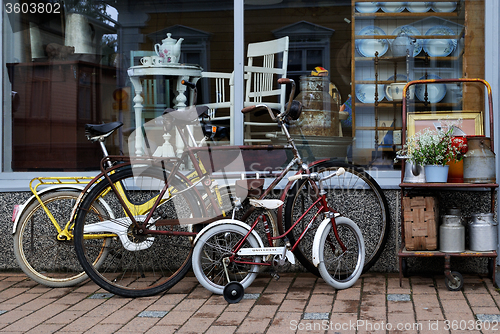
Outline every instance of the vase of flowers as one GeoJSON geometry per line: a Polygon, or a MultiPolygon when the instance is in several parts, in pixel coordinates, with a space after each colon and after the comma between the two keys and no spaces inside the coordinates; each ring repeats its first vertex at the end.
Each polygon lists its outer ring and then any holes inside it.
{"type": "Polygon", "coordinates": [[[453,134],[455,125],[450,124],[435,130],[425,129],[420,131],[408,139],[402,151],[398,151],[398,155],[403,155],[414,164],[424,166],[426,182],[447,182],[448,170],[449,166],[446,163],[460,161],[463,157],[464,147],[465,143],[455,140],[453,134]]]}

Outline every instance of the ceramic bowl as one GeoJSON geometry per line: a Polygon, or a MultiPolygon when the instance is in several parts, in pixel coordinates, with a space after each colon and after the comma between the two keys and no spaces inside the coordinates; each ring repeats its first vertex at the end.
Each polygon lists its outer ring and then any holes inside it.
{"type": "Polygon", "coordinates": [[[374,13],[378,11],[380,7],[378,2],[358,2],[355,4],[355,8],[357,12],[362,13],[374,13]]]}
{"type": "Polygon", "coordinates": [[[407,2],[380,2],[380,8],[381,8],[383,12],[390,13],[397,13],[401,12],[405,9],[406,3],[407,2]]]}
{"type": "Polygon", "coordinates": [[[455,11],[457,5],[455,1],[452,1],[448,2],[433,2],[432,5],[432,10],[435,12],[446,12],[446,13],[455,11]]]}
{"type": "Polygon", "coordinates": [[[431,9],[432,5],[432,3],[430,2],[416,2],[410,1],[412,2],[407,2],[406,7],[408,10],[409,11],[413,13],[422,13],[427,12],[431,9]]]}

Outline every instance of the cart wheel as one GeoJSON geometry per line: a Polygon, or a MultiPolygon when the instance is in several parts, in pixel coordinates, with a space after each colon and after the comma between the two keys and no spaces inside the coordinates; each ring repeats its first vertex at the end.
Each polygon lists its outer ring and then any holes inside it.
{"type": "Polygon", "coordinates": [[[495,273],[496,268],[495,268],[496,266],[494,258],[488,258],[488,277],[492,279],[493,277],[494,271],[495,273]]]}
{"type": "Polygon", "coordinates": [[[404,277],[408,277],[408,263],[406,258],[403,258],[402,261],[401,265],[402,273],[404,277]]]}
{"type": "Polygon", "coordinates": [[[459,272],[453,271],[449,274],[453,277],[456,282],[457,283],[455,283],[447,278],[449,277],[445,277],[445,283],[449,291],[458,291],[462,289],[463,285],[463,279],[462,275],[459,272]]]}
{"type": "Polygon", "coordinates": [[[244,294],[244,288],[242,284],[238,282],[230,282],[224,287],[223,294],[225,300],[230,304],[237,303],[243,298],[244,294]]]}

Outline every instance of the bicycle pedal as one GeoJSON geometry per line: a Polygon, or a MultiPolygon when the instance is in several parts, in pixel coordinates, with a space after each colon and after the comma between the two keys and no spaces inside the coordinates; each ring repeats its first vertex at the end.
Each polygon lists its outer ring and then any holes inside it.
{"type": "Polygon", "coordinates": [[[280,278],[279,274],[275,273],[272,273],[271,275],[275,281],[278,281],[280,278]]]}

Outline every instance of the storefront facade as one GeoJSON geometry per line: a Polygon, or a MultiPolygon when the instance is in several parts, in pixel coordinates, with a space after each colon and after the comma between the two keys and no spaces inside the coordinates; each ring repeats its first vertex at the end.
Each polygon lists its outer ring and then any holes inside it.
{"type": "MultiPolygon", "coordinates": [[[[285,67],[288,75],[300,86],[317,66],[326,69],[337,100],[332,102],[317,136],[329,146],[333,143],[341,148],[330,153],[335,157],[367,168],[383,189],[396,195],[401,178],[400,162],[393,162],[397,151],[401,148],[402,104],[391,101],[386,90],[391,81],[406,81],[435,76],[442,78],[482,78],[491,84],[494,110],[494,145],[498,148],[498,113],[500,86],[500,4],[495,0],[468,0],[426,3],[412,1],[407,5],[391,2],[371,8],[373,2],[344,0],[286,0],[210,1],[206,0],[148,1],[119,0],[115,1],[38,2],[36,6],[3,2],[1,60],[4,70],[1,84],[3,116],[2,120],[0,190],[10,203],[25,199],[32,177],[55,175],[95,175],[101,153],[97,145],[86,140],[83,124],[120,121],[124,123],[122,130],[106,142],[111,153],[129,153],[127,138],[139,121],[154,118],[166,108],[190,103],[190,92],[181,94],[176,82],[157,75],[151,79],[151,96],[143,93],[143,114],[137,117],[135,106],[137,102],[129,68],[139,66],[142,57],[156,56],[155,50],[168,43],[179,47],[179,63],[196,65],[200,71],[232,74],[232,111],[221,107],[215,115],[224,119],[231,132],[230,141],[235,144],[272,144],[279,138],[269,126],[250,126],[248,122],[269,123],[265,116],[249,118],[238,111],[244,107],[247,88],[245,84],[248,45],[288,37],[287,58],[281,53],[274,59],[275,67],[285,67]],[[417,29],[419,52],[415,51],[414,56],[398,62],[392,43],[404,25],[417,29]],[[366,39],[365,29],[374,26],[389,38],[366,39]],[[439,43],[431,44],[442,34],[449,35],[450,51],[439,43]],[[337,111],[346,101],[351,111],[342,118],[337,111]],[[446,32],[433,33],[437,27],[446,27],[446,32]],[[377,56],[369,53],[379,51],[377,56]]],[[[430,94],[425,90],[408,111],[444,115],[454,110],[478,110],[483,113],[485,124],[489,125],[485,92],[479,87],[463,85],[446,85],[444,96],[430,94]]],[[[197,104],[214,103],[220,93],[214,84],[200,74],[197,104]]],[[[391,206],[394,222],[399,220],[396,200],[391,206]]],[[[487,125],[472,134],[492,135],[487,125]]],[[[314,131],[307,134],[312,141],[316,135],[314,131]]],[[[496,171],[500,171],[497,158],[496,171]]]]}

